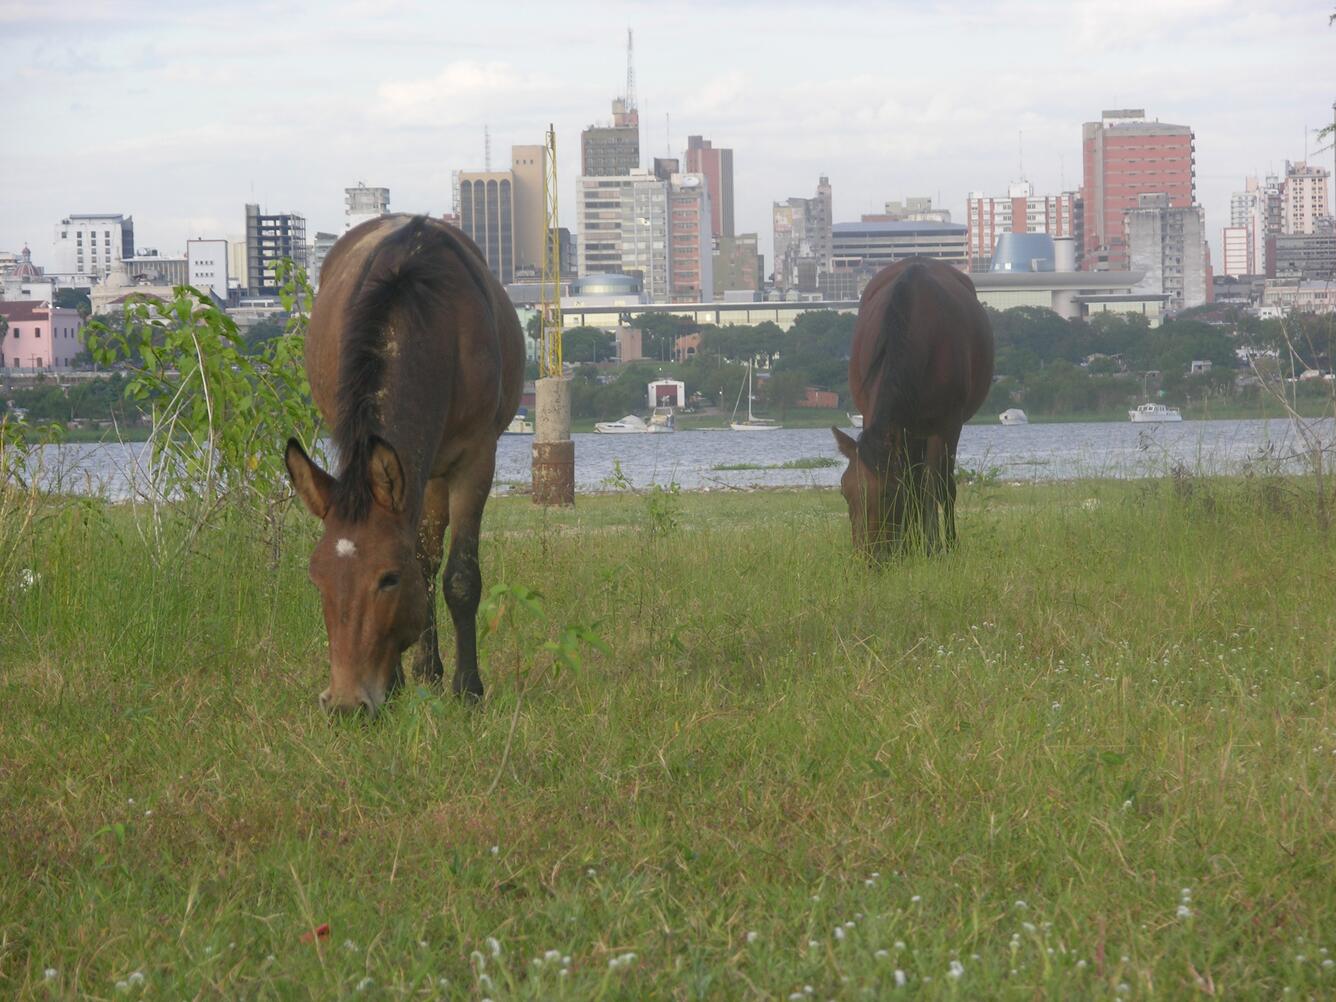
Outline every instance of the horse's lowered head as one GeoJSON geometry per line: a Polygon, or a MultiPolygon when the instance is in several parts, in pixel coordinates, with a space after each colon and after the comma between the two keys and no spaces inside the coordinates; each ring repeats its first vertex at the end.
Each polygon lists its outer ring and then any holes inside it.
{"type": "Polygon", "coordinates": [[[365,470],[345,470],[343,477],[363,476],[366,497],[358,504],[357,495],[311,460],[296,439],[289,440],[284,459],[293,485],[306,507],[323,522],[324,532],[309,561],[309,575],[321,594],[330,655],[330,685],[320,696],[320,703],[329,712],[376,712],[401,679],[400,654],[418,640],[429,623],[428,589],[418,562],[415,519],[407,509],[405,475],[398,455],[390,444],[374,436],[365,451],[365,470]]]}
{"type": "Polygon", "coordinates": [[[903,545],[907,535],[911,513],[907,453],[899,445],[900,436],[893,433],[880,445],[868,436],[876,432],[865,431],[858,441],[836,427],[831,427],[838,449],[849,463],[841,479],[841,492],[848,506],[854,550],[874,562],[880,562],[903,545]]]}

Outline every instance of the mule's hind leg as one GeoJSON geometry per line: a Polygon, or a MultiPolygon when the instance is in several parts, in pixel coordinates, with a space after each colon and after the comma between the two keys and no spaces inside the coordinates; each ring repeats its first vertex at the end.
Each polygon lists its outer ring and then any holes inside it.
{"type": "Polygon", "coordinates": [[[456,663],[452,686],[455,694],[469,700],[480,700],[484,691],[478,668],[476,634],[476,616],[482,588],[478,549],[482,515],[492,484],[495,461],[494,452],[485,451],[477,459],[461,461],[463,468],[452,481],[450,495],[450,516],[451,544],[443,581],[446,599],[456,634],[456,663]]]}
{"type": "Polygon", "coordinates": [[[436,611],[436,587],[441,564],[445,531],[449,522],[449,491],[447,483],[441,479],[433,479],[428,482],[424,496],[422,517],[419,530],[418,561],[426,583],[428,598],[428,624],[414,648],[413,674],[420,682],[437,683],[443,678],[444,668],[440,655],[436,611]]]}
{"type": "Polygon", "coordinates": [[[945,481],[944,514],[946,541],[947,549],[953,548],[957,540],[956,522],[955,518],[957,494],[956,468],[956,457],[961,430],[958,426],[947,438],[945,454],[945,481]]]}

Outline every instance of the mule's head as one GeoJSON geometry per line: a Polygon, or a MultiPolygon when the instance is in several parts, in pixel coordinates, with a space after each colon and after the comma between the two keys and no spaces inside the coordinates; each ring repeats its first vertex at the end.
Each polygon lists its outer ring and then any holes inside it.
{"type": "Polygon", "coordinates": [[[418,640],[428,623],[428,591],[416,557],[416,531],[405,505],[405,477],[398,455],[390,444],[378,439],[371,444],[368,475],[372,501],[364,518],[349,518],[336,503],[337,481],[310,459],[296,440],[289,440],[284,460],[295,489],[307,508],[323,522],[324,532],[310,559],[309,574],[320,593],[330,650],[330,685],[320,696],[321,705],[330,712],[377,712],[391,690],[400,682],[400,654],[418,640]]]}
{"type": "Polygon", "coordinates": [[[905,537],[908,516],[907,491],[904,483],[905,465],[903,451],[891,446],[891,438],[884,444],[886,448],[876,448],[873,442],[856,440],[838,428],[831,427],[838,447],[849,463],[841,479],[841,491],[848,505],[854,550],[875,562],[883,560],[902,544],[905,537]]]}

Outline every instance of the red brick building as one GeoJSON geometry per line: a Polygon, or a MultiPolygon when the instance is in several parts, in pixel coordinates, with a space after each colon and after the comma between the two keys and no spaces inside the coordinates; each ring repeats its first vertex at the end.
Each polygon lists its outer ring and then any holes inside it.
{"type": "Polygon", "coordinates": [[[1124,213],[1137,208],[1139,195],[1161,193],[1168,195],[1170,208],[1186,208],[1195,204],[1195,145],[1193,132],[1188,126],[1146,121],[1143,109],[1104,111],[1100,121],[1083,124],[1083,177],[1084,229],[1083,270],[1128,270],[1129,258],[1124,229],[1124,213]]]}

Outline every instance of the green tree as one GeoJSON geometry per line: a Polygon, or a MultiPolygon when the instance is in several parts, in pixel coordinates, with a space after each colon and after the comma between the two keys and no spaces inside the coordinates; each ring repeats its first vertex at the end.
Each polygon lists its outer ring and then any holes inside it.
{"type": "Polygon", "coordinates": [[[806,382],[801,372],[795,370],[773,374],[765,383],[765,398],[768,406],[778,411],[781,417],[786,417],[788,413],[805,395],[806,382]]]}
{"type": "Polygon", "coordinates": [[[562,332],[562,352],[563,360],[571,363],[609,361],[615,359],[616,351],[616,340],[614,335],[598,328],[583,326],[578,326],[562,332]]]}

